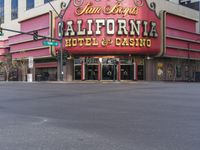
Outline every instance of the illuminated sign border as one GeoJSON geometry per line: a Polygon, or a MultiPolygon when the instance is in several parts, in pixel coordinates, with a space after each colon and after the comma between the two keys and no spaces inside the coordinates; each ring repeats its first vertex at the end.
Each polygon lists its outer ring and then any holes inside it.
{"type": "Polygon", "coordinates": [[[125,52],[127,48],[129,52],[139,52],[138,47],[142,53],[144,48],[146,52],[149,48],[150,53],[152,48],[155,54],[155,51],[160,52],[160,21],[155,14],[151,9],[154,9],[155,5],[149,7],[145,0],[133,0],[133,7],[127,7],[123,5],[124,0],[118,0],[110,5],[103,5],[100,0],[95,0],[94,4],[92,1],[81,0],[74,0],[73,5],[71,2],[70,7],[74,7],[70,11],[72,16],[67,16],[65,17],[63,34],[64,38],[64,47],[68,50],[72,52],[81,48],[82,51],[88,51],[90,54],[90,49],[101,50],[103,54],[103,48],[108,48],[114,51],[119,48],[125,52]],[[154,17],[153,20],[149,20],[137,17],[143,9],[153,12],[154,17]],[[133,15],[132,19],[129,18],[133,15]],[[158,42],[154,41],[158,40],[158,42]],[[72,13],[73,9],[73,15],[72,13]]]}

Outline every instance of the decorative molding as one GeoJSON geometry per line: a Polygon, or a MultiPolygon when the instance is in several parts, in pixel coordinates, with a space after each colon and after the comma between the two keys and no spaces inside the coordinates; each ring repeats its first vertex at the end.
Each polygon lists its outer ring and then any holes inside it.
{"type": "MultiPolygon", "coordinates": [[[[47,58],[51,58],[50,54],[49,56],[45,56],[37,57],[32,57],[35,59],[47,58]]],[[[14,58],[11,60],[21,60],[22,56],[21,58],[14,58]]],[[[28,57],[23,58],[25,57],[22,58],[24,59],[28,59],[28,57]]]]}
{"type": "MultiPolygon", "coordinates": [[[[170,58],[183,59],[187,59],[188,61],[188,57],[182,57],[178,56],[180,57],[175,56],[171,56],[164,54],[166,55],[161,56],[164,58],[170,58]]],[[[191,58],[190,56],[190,60],[200,60],[200,58],[191,58]]]]}
{"type": "Polygon", "coordinates": [[[200,41],[192,40],[185,38],[173,36],[167,35],[166,38],[177,39],[175,40],[180,40],[184,41],[189,42],[200,44],[200,41]]]}
{"type": "Polygon", "coordinates": [[[174,49],[187,51],[194,52],[200,52],[200,50],[195,49],[191,49],[190,47],[190,49],[181,47],[173,46],[168,45],[165,47],[169,48],[173,48],[174,49]]]}
{"type": "Polygon", "coordinates": [[[151,10],[156,11],[156,3],[155,2],[151,2],[150,5],[151,10]]]}
{"type": "Polygon", "coordinates": [[[42,47],[37,47],[28,49],[24,49],[18,50],[10,51],[11,54],[16,53],[29,51],[38,50],[42,49],[49,48],[49,46],[44,46],[42,47]]]}

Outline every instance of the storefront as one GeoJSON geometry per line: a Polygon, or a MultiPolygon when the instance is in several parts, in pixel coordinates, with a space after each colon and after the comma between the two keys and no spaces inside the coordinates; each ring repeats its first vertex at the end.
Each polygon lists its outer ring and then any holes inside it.
{"type": "Polygon", "coordinates": [[[36,59],[34,63],[35,63],[34,68],[34,75],[35,75],[34,77],[35,81],[56,81],[57,79],[57,64],[53,58],[49,59],[36,59]]]}
{"type": "MultiPolygon", "coordinates": [[[[25,34],[16,34],[18,35],[10,36],[9,38],[9,42],[10,52],[12,56],[13,61],[14,61],[18,62],[16,71],[15,71],[17,75],[17,79],[15,80],[22,81],[26,81],[29,79],[27,78],[28,74],[32,74],[32,80],[35,81],[53,81],[57,80],[57,62],[56,58],[51,56],[51,50],[54,48],[44,45],[43,43],[46,39],[39,37],[35,40],[32,36],[25,34]],[[32,67],[29,66],[29,58],[32,58],[32,67]]],[[[32,18],[28,18],[19,22],[21,27],[21,31],[27,33],[25,32],[32,33],[36,31],[37,31],[38,35],[42,35],[48,37],[53,36],[53,22],[54,18],[52,12],[48,12],[32,18]],[[37,26],[34,25],[37,24],[37,26]]]]}
{"type": "Polygon", "coordinates": [[[158,1],[153,2],[150,0],[132,0],[128,1],[122,0],[71,0],[63,17],[63,22],[59,22],[61,18],[56,18],[52,12],[46,13],[20,21],[21,31],[32,33],[35,31],[40,35],[63,39],[62,44],[63,53],[68,54],[68,57],[63,58],[63,65],[59,59],[55,54],[60,52],[60,42],[58,47],[43,45],[44,40],[48,41],[47,39],[39,38],[34,41],[32,36],[21,34],[14,35],[9,37],[7,46],[12,56],[12,60],[17,60],[20,65],[14,76],[18,78],[12,80],[26,80],[27,74],[32,72],[34,81],[52,81],[59,80],[62,75],[65,81],[71,81],[76,80],[85,81],[135,81],[139,80],[158,81],[200,81],[200,37],[197,31],[197,25],[198,19],[193,18],[175,13],[164,11],[160,8],[161,3],[158,1]],[[33,57],[33,68],[28,68],[28,58],[33,57]],[[37,22],[38,26],[34,26],[37,22]]]}
{"type": "MultiPolygon", "coordinates": [[[[155,56],[160,53],[161,43],[161,21],[153,9],[149,6],[145,0],[122,1],[114,0],[104,2],[102,1],[80,0],[82,1],[74,1],[70,3],[66,13],[63,24],[59,22],[59,18],[56,22],[57,25],[56,32],[57,37],[63,36],[63,46],[65,51],[67,51],[73,61],[73,76],[73,80],[141,80],[146,80],[145,61],[146,57],[155,56]]],[[[60,51],[59,47],[56,51],[60,51]]]]}
{"type": "MultiPolygon", "coordinates": [[[[103,56],[99,57],[95,56],[97,57],[88,57],[78,58],[74,60],[74,79],[77,80],[136,80],[137,78],[135,73],[136,71],[135,63],[133,62],[131,58],[123,58],[111,56],[103,56]]],[[[144,80],[142,79],[144,78],[140,77],[141,80],[144,80]]],[[[143,76],[143,71],[142,74],[141,76],[143,76]]]]}

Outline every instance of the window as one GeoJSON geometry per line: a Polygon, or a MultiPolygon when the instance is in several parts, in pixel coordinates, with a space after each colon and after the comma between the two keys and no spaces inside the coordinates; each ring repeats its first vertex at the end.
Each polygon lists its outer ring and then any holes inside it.
{"type": "Polygon", "coordinates": [[[4,0],[0,0],[0,24],[4,23],[4,0]]]}
{"type": "Polygon", "coordinates": [[[48,3],[49,2],[54,0],[44,0],[44,3],[48,3]]]}
{"type": "Polygon", "coordinates": [[[34,0],[26,0],[26,10],[28,10],[34,8],[34,0]]]}
{"type": "Polygon", "coordinates": [[[18,18],[18,0],[12,0],[11,5],[11,19],[13,20],[17,18],[18,18]]]}

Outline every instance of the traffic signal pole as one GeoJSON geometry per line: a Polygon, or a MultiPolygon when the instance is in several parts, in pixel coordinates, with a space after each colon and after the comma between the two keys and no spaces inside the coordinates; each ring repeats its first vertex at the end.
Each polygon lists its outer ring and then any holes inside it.
{"type": "Polygon", "coordinates": [[[45,39],[49,39],[57,41],[60,41],[60,39],[56,38],[49,37],[47,36],[39,35],[37,34],[36,36],[34,32],[36,31],[32,31],[32,33],[30,32],[24,32],[10,29],[0,27],[0,30],[2,30],[2,32],[5,31],[13,32],[23,34],[29,35],[34,37],[35,36],[45,39]]]}
{"type": "Polygon", "coordinates": [[[61,6],[60,4],[61,9],[60,13],[58,13],[49,0],[48,1],[48,2],[55,12],[56,13],[58,18],[59,18],[59,22],[61,25],[61,30],[62,34],[61,32],[59,36],[60,46],[60,60],[58,60],[59,68],[59,74],[60,76],[59,81],[63,81],[64,74],[63,69],[63,18],[69,5],[68,3],[68,6],[65,2],[61,2],[61,6]],[[64,12],[63,10],[64,8],[64,12]]]}
{"type": "MultiPolygon", "coordinates": [[[[60,81],[63,81],[64,74],[63,69],[63,35],[61,35],[60,40],[60,81]]],[[[60,17],[60,21],[62,24],[63,20],[62,17],[60,17]]]]}
{"type": "MultiPolygon", "coordinates": [[[[0,34],[1,34],[0,36],[3,36],[3,30],[7,31],[12,32],[33,36],[34,41],[35,40],[38,40],[39,37],[45,39],[50,39],[52,42],[52,40],[59,41],[60,43],[60,60],[58,60],[58,65],[60,62],[59,68],[59,72],[60,76],[58,80],[63,81],[64,74],[63,70],[63,32],[62,33],[62,34],[60,34],[59,38],[54,38],[46,36],[40,35],[39,36],[37,29],[36,31],[26,32],[19,31],[5,28],[2,28],[0,25],[0,34]]],[[[48,2],[53,9],[56,13],[58,16],[60,23],[62,24],[61,31],[63,31],[63,23],[63,18],[69,5],[68,3],[68,6],[65,2],[61,2],[61,10],[59,14],[50,2],[49,0],[48,1],[48,2]]]]}

